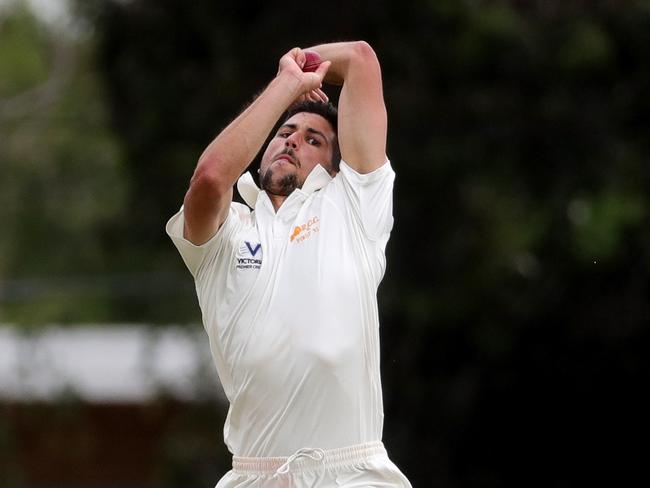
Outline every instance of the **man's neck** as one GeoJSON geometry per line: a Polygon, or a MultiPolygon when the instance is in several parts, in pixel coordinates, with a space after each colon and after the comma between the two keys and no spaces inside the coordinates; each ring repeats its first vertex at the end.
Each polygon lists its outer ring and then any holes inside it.
{"type": "Polygon", "coordinates": [[[287,198],[287,196],[271,194],[272,193],[266,192],[273,206],[276,213],[287,198]]]}
{"type": "MultiPolygon", "coordinates": [[[[311,194],[312,192],[320,189],[337,174],[337,171],[327,171],[322,165],[318,165],[312,169],[312,170],[305,181],[299,186],[292,191],[303,189],[307,185],[309,186],[309,190],[307,190],[307,194],[311,194]]],[[[290,195],[281,195],[269,192],[269,189],[261,188],[264,190],[272,204],[276,213],[278,212],[280,208],[290,195]]],[[[252,177],[250,181],[252,182],[252,177]]]]}

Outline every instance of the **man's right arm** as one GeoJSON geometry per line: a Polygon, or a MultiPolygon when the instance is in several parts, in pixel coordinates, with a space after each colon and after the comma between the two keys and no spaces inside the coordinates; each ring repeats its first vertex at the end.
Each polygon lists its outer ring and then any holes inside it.
{"type": "Polygon", "coordinates": [[[200,157],[184,200],[184,237],[195,245],[200,245],[208,241],[217,231],[226,219],[232,199],[233,187],[238,177],[245,171],[261,148],[268,135],[279,118],[295,99],[303,95],[319,89],[328,64],[313,73],[303,73],[300,67],[304,61],[304,55],[300,49],[295,48],[280,59],[280,68],[278,74],[258,97],[208,145],[200,157]]]}

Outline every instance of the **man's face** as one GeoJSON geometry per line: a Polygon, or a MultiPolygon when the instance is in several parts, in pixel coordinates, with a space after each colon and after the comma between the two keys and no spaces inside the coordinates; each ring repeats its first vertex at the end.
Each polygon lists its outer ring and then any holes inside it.
{"type": "Polygon", "coordinates": [[[307,112],[300,112],[286,120],[273,137],[262,156],[260,171],[260,182],[263,189],[272,194],[277,195],[287,196],[297,188],[301,188],[308,175],[317,164],[321,164],[328,172],[333,173],[331,162],[333,147],[335,140],[335,134],[329,122],[320,115],[307,112]]]}

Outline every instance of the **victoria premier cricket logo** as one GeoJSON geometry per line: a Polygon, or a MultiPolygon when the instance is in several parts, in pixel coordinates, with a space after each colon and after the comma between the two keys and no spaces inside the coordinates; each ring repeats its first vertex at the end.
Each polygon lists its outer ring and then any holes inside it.
{"type": "Polygon", "coordinates": [[[262,262],[262,252],[261,243],[257,242],[244,241],[240,247],[236,259],[236,269],[260,269],[262,262]]]}

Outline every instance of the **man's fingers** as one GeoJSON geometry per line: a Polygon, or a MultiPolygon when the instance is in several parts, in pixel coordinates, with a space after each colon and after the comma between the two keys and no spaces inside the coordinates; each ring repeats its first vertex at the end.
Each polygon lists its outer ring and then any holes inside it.
{"type": "Polygon", "coordinates": [[[279,65],[278,75],[285,70],[294,73],[300,79],[305,91],[302,96],[297,98],[296,101],[307,100],[327,102],[329,98],[321,89],[322,83],[325,75],[331,64],[331,61],[325,61],[320,64],[314,72],[301,72],[307,60],[307,56],[301,48],[295,47],[285,54],[281,59],[279,65]]]}
{"type": "MultiPolygon", "coordinates": [[[[323,61],[318,67],[315,72],[320,78],[322,80],[323,80],[328,70],[331,65],[331,61],[323,61]]],[[[304,57],[304,52],[303,55],[304,57]]]]}
{"type": "Polygon", "coordinates": [[[302,100],[307,100],[326,103],[329,101],[329,97],[320,89],[315,89],[308,92],[299,98],[302,100]]]}
{"type": "Polygon", "coordinates": [[[306,61],[306,56],[303,50],[299,48],[296,47],[291,50],[291,53],[295,61],[301,69],[301,71],[306,61]]]}
{"type": "Polygon", "coordinates": [[[322,89],[317,89],[313,91],[313,92],[317,100],[323,101],[324,102],[328,102],[329,100],[328,96],[325,93],[322,89]]]}
{"type": "Polygon", "coordinates": [[[306,61],[306,56],[302,50],[302,49],[298,47],[294,47],[284,55],[280,58],[278,74],[284,69],[294,70],[296,66],[301,70],[304,65],[306,61]]]}

